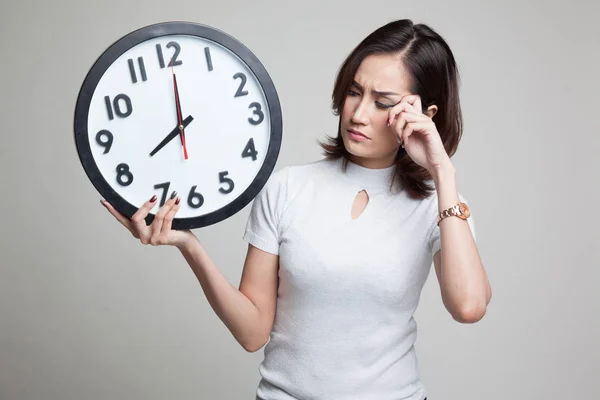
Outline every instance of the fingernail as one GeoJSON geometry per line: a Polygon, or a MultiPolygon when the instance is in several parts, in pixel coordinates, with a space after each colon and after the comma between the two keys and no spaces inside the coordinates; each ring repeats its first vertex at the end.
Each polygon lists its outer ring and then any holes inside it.
{"type": "Polygon", "coordinates": [[[176,191],[173,191],[170,197],[170,199],[174,199],[176,197],[177,193],[176,191]]]}
{"type": "Polygon", "coordinates": [[[150,200],[151,203],[154,203],[156,201],[157,197],[155,194],[150,200]]]}
{"type": "Polygon", "coordinates": [[[180,199],[179,196],[175,202],[175,205],[178,205],[180,203],[180,199]]]}

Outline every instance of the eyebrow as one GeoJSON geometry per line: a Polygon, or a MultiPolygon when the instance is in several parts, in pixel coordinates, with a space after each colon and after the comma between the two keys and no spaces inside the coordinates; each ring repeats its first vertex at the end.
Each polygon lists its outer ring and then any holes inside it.
{"type": "MultiPolygon", "coordinates": [[[[395,95],[396,96],[400,96],[400,94],[394,92],[386,91],[380,91],[372,90],[372,92],[380,96],[391,96],[395,95]]],[[[363,91],[363,89],[361,85],[358,82],[354,81],[353,82],[351,86],[353,86],[357,88],[362,91],[363,91]]]]}

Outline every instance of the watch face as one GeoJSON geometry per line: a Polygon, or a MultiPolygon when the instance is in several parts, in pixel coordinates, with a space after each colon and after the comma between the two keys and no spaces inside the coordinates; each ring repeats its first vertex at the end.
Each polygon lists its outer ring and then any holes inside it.
{"type": "Polygon", "coordinates": [[[461,202],[460,204],[459,202],[459,210],[460,208],[462,218],[465,219],[469,218],[471,214],[468,205],[465,203],[461,202]]]}
{"type": "Polygon", "coordinates": [[[140,29],[124,37],[103,53],[88,74],[80,92],[75,113],[75,140],[84,169],[100,193],[121,212],[129,217],[154,194],[159,198],[150,214],[154,214],[175,190],[181,198],[181,205],[172,228],[194,228],[218,222],[236,213],[251,201],[265,184],[274,167],[281,144],[281,109],[274,86],[265,69],[253,54],[237,40],[213,28],[191,23],[163,23],[140,29]]]}

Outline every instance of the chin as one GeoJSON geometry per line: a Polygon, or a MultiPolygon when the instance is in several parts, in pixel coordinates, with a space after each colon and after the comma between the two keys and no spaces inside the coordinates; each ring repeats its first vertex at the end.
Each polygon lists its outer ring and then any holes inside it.
{"type": "Polygon", "coordinates": [[[387,162],[391,159],[392,161],[395,157],[395,153],[393,151],[392,153],[382,152],[381,149],[375,149],[372,147],[373,143],[372,141],[364,142],[356,142],[347,138],[345,134],[342,134],[342,138],[344,146],[346,150],[354,161],[364,161],[368,160],[370,161],[381,160],[387,162]]]}
{"type": "Polygon", "coordinates": [[[367,146],[369,145],[365,142],[355,142],[344,137],[343,141],[346,151],[351,155],[358,158],[377,158],[377,154],[373,154],[375,153],[367,146]]]}

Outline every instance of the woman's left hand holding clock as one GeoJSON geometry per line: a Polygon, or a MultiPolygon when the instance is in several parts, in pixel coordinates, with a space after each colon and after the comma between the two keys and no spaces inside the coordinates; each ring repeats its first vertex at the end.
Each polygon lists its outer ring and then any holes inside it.
{"type": "Polygon", "coordinates": [[[105,207],[121,224],[127,228],[136,239],[139,239],[142,244],[155,246],[166,245],[174,246],[181,249],[191,240],[195,238],[194,234],[189,230],[175,230],[171,229],[173,220],[180,207],[180,199],[174,190],[170,197],[155,215],[151,224],[147,225],[145,219],[154,205],[158,197],[154,196],[143,204],[130,219],[117,211],[110,203],[105,200],[100,201],[105,207]]]}

